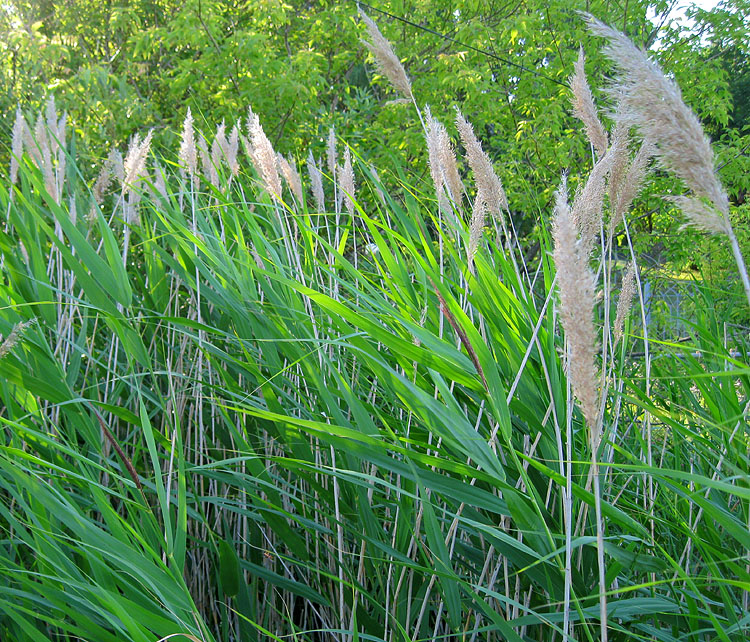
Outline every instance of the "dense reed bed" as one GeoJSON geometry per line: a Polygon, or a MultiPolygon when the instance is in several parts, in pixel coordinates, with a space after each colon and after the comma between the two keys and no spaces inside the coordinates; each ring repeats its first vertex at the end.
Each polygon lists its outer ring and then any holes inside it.
{"type": "Polygon", "coordinates": [[[750,629],[750,559],[747,406],[750,379],[743,346],[727,345],[707,293],[689,345],[649,339],[636,253],[613,245],[655,157],[683,178],[692,196],[676,198],[695,224],[728,237],[727,251],[736,246],[710,150],[699,128],[681,136],[658,128],[658,114],[637,111],[651,101],[696,125],[673,85],[620,35],[594,23],[625,72],[615,92],[625,97],[611,132],[602,124],[588,88],[582,55],[572,72],[572,106],[592,144],[592,167],[573,196],[563,174],[552,209],[538,213],[542,252],[535,263],[524,259],[505,192],[467,117],[441,124],[418,99],[400,62],[373,22],[366,18],[369,47],[380,69],[413,104],[426,139],[431,183],[396,166],[373,169],[332,132],[326,149],[301,150],[296,159],[277,156],[253,111],[205,138],[187,113],[179,154],[152,148],[151,133],[133,141],[124,157],[114,150],[95,182],[86,183],[53,101],[36,122],[19,113],[12,143],[13,163],[0,185],[2,272],[0,291],[0,533],[0,640],[138,640],[384,640],[745,640],[750,629]],[[668,101],[630,93],[644,87],[640,73],[672,92],[668,101]],[[698,144],[702,165],[679,166],[698,144]]]}

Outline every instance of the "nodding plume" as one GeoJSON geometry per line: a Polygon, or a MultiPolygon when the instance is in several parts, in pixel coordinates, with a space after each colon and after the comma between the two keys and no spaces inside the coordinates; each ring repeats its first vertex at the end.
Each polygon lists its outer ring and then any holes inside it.
{"type": "Polygon", "coordinates": [[[606,152],[609,143],[607,133],[599,119],[590,88],[587,81],[584,68],[585,58],[583,49],[581,46],[578,58],[574,66],[574,71],[569,80],[571,89],[573,93],[572,103],[575,116],[584,124],[587,136],[599,156],[603,156],[606,152]]]}
{"type": "Polygon", "coordinates": [[[411,83],[402,64],[394,52],[390,43],[382,34],[373,20],[368,17],[360,8],[359,15],[365,24],[370,41],[362,39],[362,42],[373,55],[379,71],[386,76],[396,90],[409,100],[413,101],[411,83]]]}
{"type": "Polygon", "coordinates": [[[617,118],[638,127],[644,138],[656,144],[655,154],[663,166],[684,181],[696,197],[679,197],[674,200],[683,210],[689,220],[689,224],[709,232],[732,235],[728,217],[729,209],[728,197],[715,171],[714,157],[710,144],[695,113],[684,103],[679,87],[665,75],[658,64],[650,59],[623,34],[589,15],[583,14],[592,33],[606,38],[608,42],[603,51],[621,70],[611,90],[619,99],[617,118]]]}

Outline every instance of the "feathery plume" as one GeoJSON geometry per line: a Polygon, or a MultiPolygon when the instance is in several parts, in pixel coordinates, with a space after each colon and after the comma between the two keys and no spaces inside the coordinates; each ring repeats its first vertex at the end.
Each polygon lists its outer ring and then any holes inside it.
{"type": "Polygon", "coordinates": [[[28,131],[29,140],[24,142],[33,160],[42,173],[47,191],[55,200],[59,205],[55,175],[52,163],[52,155],[49,131],[43,119],[39,116],[36,121],[33,137],[32,139],[30,131],[28,131]]]}
{"type": "Polygon", "coordinates": [[[33,134],[29,125],[24,119],[22,124],[23,130],[22,134],[23,146],[28,152],[32,161],[37,167],[42,168],[41,150],[42,138],[46,135],[44,131],[40,131],[39,120],[37,119],[33,134]]]}
{"type": "Polygon", "coordinates": [[[58,120],[56,106],[54,96],[51,96],[46,103],[45,113],[47,130],[50,138],[49,143],[50,151],[52,156],[56,156],[60,143],[58,136],[58,120]]]}
{"type": "Polygon", "coordinates": [[[209,182],[211,182],[211,174],[213,168],[206,138],[203,133],[199,133],[196,145],[200,157],[203,174],[204,176],[209,178],[209,182]]]}
{"type": "Polygon", "coordinates": [[[456,126],[466,153],[466,159],[473,173],[477,191],[477,199],[482,198],[485,202],[488,211],[497,218],[503,220],[503,211],[508,211],[508,204],[506,194],[499,178],[495,172],[490,158],[483,149],[475,134],[472,126],[458,109],[456,109],[456,126]]]}
{"type": "Polygon", "coordinates": [[[297,203],[301,205],[303,199],[302,186],[301,180],[295,164],[292,158],[286,159],[281,153],[277,153],[277,162],[286,183],[292,193],[297,201],[297,203]]]}
{"type": "Polygon", "coordinates": [[[197,171],[197,153],[194,133],[192,112],[189,107],[183,125],[180,148],[178,156],[180,162],[183,168],[187,169],[188,173],[191,178],[195,176],[197,171]]]}
{"type": "Polygon", "coordinates": [[[328,137],[327,144],[327,167],[330,174],[331,180],[335,181],[335,175],[338,162],[337,157],[335,128],[331,126],[328,137]]]}
{"type": "Polygon", "coordinates": [[[608,190],[610,206],[613,210],[619,194],[621,190],[629,164],[629,146],[630,136],[629,127],[621,120],[616,120],[612,134],[613,146],[613,155],[608,184],[608,190]]]}
{"type": "Polygon", "coordinates": [[[93,202],[90,209],[88,218],[91,223],[96,219],[96,206],[101,204],[110,185],[114,174],[114,166],[116,162],[116,151],[113,147],[104,163],[92,188],[92,192],[93,202]]]}
{"type": "Polygon", "coordinates": [[[654,148],[649,140],[644,140],[634,159],[629,165],[626,173],[615,195],[614,202],[612,198],[612,192],[610,192],[610,204],[612,208],[612,218],[610,222],[610,234],[620,224],[635,199],[641,191],[648,169],[648,164],[653,154],[654,148]]]}
{"type": "Polygon", "coordinates": [[[365,24],[370,41],[363,39],[361,41],[374,57],[378,69],[404,97],[413,102],[411,83],[402,64],[394,52],[390,43],[382,34],[373,20],[368,17],[360,7],[359,12],[361,18],[365,24]]]}
{"type": "Polygon", "coordinates": [[[570,349],[569,374],[573,390],[591,431],[592,448],[598,447],[598,405],[596,355],[596,334],[593,321],[594,303],[594,277],[588,266],[588,255],[578,242],[577,232],[567,200],[567,182],[563,176],[563,182],[556,194],[553,225],[554,255],[560,299],[561,322],[567,338],[570,349]]]}
{"type": "Polygon", "coordinates": [[[217,128],[211,148],[211,169],[209,175],[210,183],[217,188],[219,184],[219,176],[218,171],[223,159],[225,158],[225,151],[228,145],[225,133],[225,124],[223,120],[217,128]]]}
{"type": "Polygon", "coordinates": [[[439,130],[441,126],[439,122],[432,116],[429,106],[425,106],[426,141],[428,152],[428,160],[431,176],[435,187],[438,204],[441,211],[445,213],[450,213],[451,209],[444,185],[444,174],[441,161],[440,144],[440,135],[439,130]]]}
{"type": "Polygon", "coordinates": [[[629,313],[631,306],[633,297],[636,291],[636,278],[635,265],[632,261],[628,267],[621,286],[620,296],[618,302],[614,327],[614,344],[616,345],[623,336],[623,330],[625,321],[629,313]]]}
{"type": "Polygon", "coordinates": [[[163,167],[156,161],[153,169],[154,173],[153,186],[156,191],[165,201],[169,201],[169,195],[165,180],[165,175],[163,167]]]}
{"type": "Polygon", "coordinates": [[[15,185],[17,180],[19,165],[23,153],[24,133],[25,119],[19,107],[16,111],[16,116],[12,134],[11,156],[10,163],[10,176],[11,184],[15,185]]]}
{"type": "Polygon", "coordinates": [[[587,80],[584,67],[585,61],[584,50],[580,46],[578,58],[574,66],[574,71],[569,80],[570,86],[573,94],[572,103],[575,116],[584,124],[587,137],[600,157],[606,153],[609,142],[607,134],[599,118],[587,80]]]}
{"type": "Polygon", "coordinates": [[[446,186],[454,203],[460,204],[464,191],[464,186],[459,174],[455,151],[444,124],[437,122],[438,150],[440,164],[443,171],[443,175],[446,186]]]}
{"type": "Polygon", "coordinates": [[[146,175],[146,162],[151,144],[153,130],[150,130],[142,142],[137,133],[132,140],[123,165],[124,178],[122,182],[125,223],[134,224],[138,221],[137,207],[142,195],[140,191],[133,189],[136,183],[146,175]]]}
{"type": "Polygon", "coordinates": [[[1,337],[2,343],[0,345],[0,359],[4,358],[19,342],[26,330],[33,322],[31,319],[30,321],[20,322],[15,325],[9,335],[3,341],[1,337]]]}
{"type": "Polygon", "coordinates": [[[225,139],[226,146],[223,151],[232,176],[236,177],[239,173],[240,168],[238,159],[239,141],[239,130],[236,124],[234,125],[231,131],[228,139],[225,139]]]}
{"type": "Polygon", "coordinates": [[[77,202],[74,196],[69,196],[68,206],[69,218],[74,225],[77,221],[77,202]]]}
{"type": "Polygon", "coordinates": [[[137,133],[132,140],[127,154],[124,161],[124,175],[123,186],[128,188],[145,175],[147,157],[150,149],[152,138],[153,130],[150,130],[145,138],[141,142],[140,137],[137,133]]]}
{"type": "Polygon", "coordinates": [[[316,205],[318,211],[322,213],[325,209],[325,204],[324,191],[322,181],[322,174],[310,149],[308,156],[307,163],[307,167],[311,185],[311,189],[316,205]]]}
{"type": "Polygon", "coordinates": [[[125,177],[124,160],[120,151],[115,148],[113,148],[110,154],[113,162],[113,174],[120,184],[124,183],[125,177]]]}
{"type": "Polygon", "coordinates": [[[486,214],[486,203],[485,199],[477,198],[474,203],[470,227],[470,231],[467,255],[467,261],[469,269],[473,274],[474,259],[478,250],[485,224],[486,214]]]}
{"type": "Polygon", "coordinates": [[[687,206],[686,214],[690,224],[710,232],[721,232],[731,235],[731,228],[728,221],[729,203],[727,195],[716,174],[712,149],[696,115],[684,102],[679,87],[666,77],[657,63],[651,60],[623,34],[588,15],[584,15],[592,33],[606,38],[608,42],[603,51],[622,71],[611,91],[620,98],[619,117],[637,126],[645,139],[657,143],[656,156],[664,167],[679,177],[695,195],[697,199],[682,199],[678,204],[687,206]],[[698,199],[708,199],[714,209],[704,206],[700,207],[698,199]]]}
{"type": "Polygon", "coordinates": [[[609,151],[596,162],[585,184],[576,194],[571,212],[572,219],[581,236],[581,245],[586,254],[590,254],[595,239],[601,225],[603,203],[606,190],[606,180],[612,165],[613,160],[618,156],[615,149],[611,147],[609,151]]]}
{"type": "Polygon", "coordinates": [[[280,201],[282,193],[282,184],[277,170],[276,155],[270,142],[264,132],[258,116],[249,108],[248,127],[252,148],[254,163],[259,170],[260,176],[269,195],[280,201]]]}
{"type": "Polygon", "coordinates": [[[354,174],[350,149],[346,147],[344,153],[344,163],[339,169],[339,180],[341,189],[343,193],[344,204],[349,214],[352,215],[354,211],[354,201],[356,192],[354,174]]]}

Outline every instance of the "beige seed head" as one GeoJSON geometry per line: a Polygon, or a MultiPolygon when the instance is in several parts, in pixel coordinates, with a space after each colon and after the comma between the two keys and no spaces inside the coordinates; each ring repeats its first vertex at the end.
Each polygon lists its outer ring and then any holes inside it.
{"type": "Polygon", "coordinates": [[[104,163],[92,188],[92,196],[94,201],[89,212],[89,222],[93,222],[96,218],[96,209],[95,205],[101,205],[114,176],[114,168],[117,157],[117,151],[113,148],[104,163]]]}
{"type": "Polygon", "coordinates": [[[191,177],[195,177],[197,170],[197,154],[193,124],[193,116],[189,107],[183,125],[183,129],[181,139],[181,143],[178,157],[181,164],[188,172],[191,177]]]}
{"type": "Polygon", "coordinates": [[[278,152],[277,157],[278,164],[285,181],[297,202],[297,203],[301,205],[303,197],[301,180],[295,163],[291,157],[287,159],[278,152]]]}
{"type": "Polygon", "coordinates": [[[459,174],[455,151],[452,143],[444,125],[435,121],[437,125],[438,151],[439,159],[444,181],[450,196],[455,204],[460,204],[465,190],[459,174]]]}
{"type": "Polygon", "coordinates": [[[440,137],[439,128],[441,127],[440,123],[433,118],[429,106],[425,106],[426,141],[428,153],[428,161],[431,175],[435,189],[438,203],[440,210],[445,213],[449,213],[451,209],[449,200],[445,191],[443,170],[441,162],[440,145],[440,137]]]}
{"type": "Polygon", "coordinates": [[[365,24],[370,41],[364,40],[361,41],[373,55],[378,69],[405,98],[413,101],[411,83],[402,64],[394,52],[390,43],[382,34],[375,23],[360,9],[360,16],[365,24]]]}
{"type": "Polygon", "coordinates": [[[466,151],[466,160],[472,170],[477,189],[477,197],[485,200],[488,211],[499,220],[503,220],[503,211],[508,211],[508,204],[506,195],[500,179],[495,172],[491,160],[482,147],[474,132],[472,125],[466,120],[461,112],[456,109],[456,125],[463,145],[466,151]]]}
{"type": "Polygon", "coordinates": [[[618,302],[614,327],[614,344],[616,345],[623,336],[623,330],[625,321],[629,313],[632,304],[632,300],[636,290],[636,278],[635,265],[631,262],[629,265],[622,283],[620,295],[618,302]]]}
{"type": "Polygon", "coordinates": [[[223,120],[217,128],[211,148],[211,165],[209,175],[209,180],[213,186],[218,187],[219,183],[219,168],[222,162],[225,158],[225,151],[228,146],[225,133],[225,124],[223,120]]]}
{"type": "Polygon", "coordinates": [[[153,186],[156,191],[165,201],[169,201],[169,196],[165,178],[164,168],[156,161],[153,168],[154,175],[153,186]]]}
{"type": "Polygon", "coordinates": [[[576,227],[580,233],[582,250],[588,255],[592,250],[594,241],[601,227],[603,203],[607,185],[606,180],[614,160],[617,156],[617,150],[613,147],[600,159],[595,164],[585,184],[576,194],[573,205],[571,215],[576,227]]]}
{"type": "Polygon", "coordinates": [[[282,194],[282,186],[277,167],[276,155],[270,142],[264,132],[258,116],[250,108],[248,127],[252,146],[253,160],[262,180],[266,190],[273,199],[281,200],[282,194]]]}
{"type": "Polygon", "coordinates": [[[481,241],[486,219],[486,204],[485,199],[477,198],[474,203],[470,227],[469,240],[467,252],[467,261],[470,272],[474,272],[474,259],[478,250],[481,241]]]}
{"type": "Polygon", "coordinates": [[[354,211],[354,201],[356,197],[356,191],[353,167],[351,153],[347,146],[344,152],[344,163],[339,169],[339,177],[340,187],[343,192],[344,204],[349,214],[352,215],[354,211]]]}
{"type": "Polygon", "coordinates": [[[229,137],[226,141],[226,146],[224,149],[224,153],[226,161],[232,175],[236,177],[239,173],[240,168],[238,159],[239,141],[239,130],[236,124],[232,129],[229,137]]]}
{"type": "Polygon", "coordinates": [[[16,116],[12,134],[11,157],[10,164],[10,176],[11,184],[16,185],[18,173],[19,168],[19,164],[23,154],[23,150],[25,119],[19,107],[16,111],[16,116]]]}
{"type": "Polygon", "coordinates": [[[334,126],[330,127],[327,143],[327,167],[329,171],[331,179],[335,181],[336,168],[338,163],[336,145],[336,136],[334,126]]]}
{"type": "Polygon", "coordinates": [[[578,242],[578,235],[567,200],[567,186],[565,179],[557,193],[553,221],[554,255],[560,299],[560,318],[570,349],[569,374],[573,390],[590,429],[592,446],[597,448],[599,439],[598,426],[598,404],[596,354],[597,339],[593,321],[594,303],[594,276],[588,266],[588,255],[578,242]]]}
{"type": "Polygon", "coordinates": [[[46,132],[43,127],[40,128],[39,120],[37,119],[33,132],[28,123],[24,120],[22,124],[23,128],[23,146],[28,153],[32,161],[38,168],[42,167],[41,151],[40,150],[43,143],[42,138],[46,136],[46,132]]]}
{"type": "Polygon", "coordinates": [[[573,95],[572,100],[574,115],[583,123],[589,140],[600,157],[606,153],[609,142],[607,134],[598,116],[591,91],[585,75],[585,58],[582,46],[579,50],[579,55],[574,67],[574,72],[569,81],[573,95]]]}
{"type": "Polygon", "coordinates": [[[9,335],[4,339],[0,345],[0,359],[1,359],[11,352],[11,351],[20,341],[27,328],[33,323],[33,319],[29,321],[20,322],[15,325],[9,335]]]}
{"type": "Polygon", "coordinates": [[[54,96],[52,96],[47,100],[45,112],[46,125],[49,136],[49,144],[51,155],[56,157],[60,144],[58,136],[58,119],[54,96]]]}
{"type": "Polygon", "coordinates": [[[648,164],[654,152],[654,148],[650,141],[644,140],[634,159],[629,165],[627,171],[619,189],[612,204],[612,218],[610,224],[610,232],[613,232],[622,220],[643,187],[648,170],[648,164]]]}
{"type": "Polygon", "coordinates": [[[153,130],[150,130],[145,138],[141,141],[137,133],[132,140],[127,154],[124,161],[124,176],[123,187],[130,188],[137,181],[145,175],[146,169],[146,161],[151,146],[153,130]]]}
{"type": "Polygon", "coordinates": [[[322,179],[322,174],[316,162],[311,150],[308,153],[307,164],[308,174],[310,178],[311,190],[318,212],[322,212],[325,211],[325,200],[322,179]]]}
{"type": "Polygon", "coordinates": [[[727,232],[729,205],[728,197],[715,171],[714,157],[710,144],[696,115],[684,102],[679,88],[673,81],[667,78],[657,63],[651,60],[622,33],[611,28],[589,15],[585,15],[590,31],[609,40],[603,51],[619,67],[621,74],[611,90],[620,98],[619,117],[636,125],[645,139],[653,141],[657,145],[656,156],[664,167],[678,176],[699,199],[706,199],[713,207],[698,207],[693,199],[683,199],[679,202],[688,206],[685,212],[692,225],[711,232],[727,232]]]}

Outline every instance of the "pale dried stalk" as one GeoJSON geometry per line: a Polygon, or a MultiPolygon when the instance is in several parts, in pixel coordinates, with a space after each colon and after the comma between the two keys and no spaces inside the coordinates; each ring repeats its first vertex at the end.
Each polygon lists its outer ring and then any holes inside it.
{"type": "Polygon", "coordinates": [[[373,20],[371,19],[360,9],[359,14],[365,24],[370,41],[362,39],[362,42],[375,58],[377,68],[406,99],[413,101],[414,99],[412,92],[411,83],[402,64],[394,52],[390,43],[382,34],[373,20]]]}
{"type": "Polygon", "coordinates": [[[572,103],[575,116],[584,124],[587,137],[600,157],[606,154],[609,143],[607,133],[600,121],[586,77],[584,68],[585,58],[582,46],[579,50],[579,55],[574,67],[574,71],[569,80],[570,86],[573,93],[572,103]]]}

